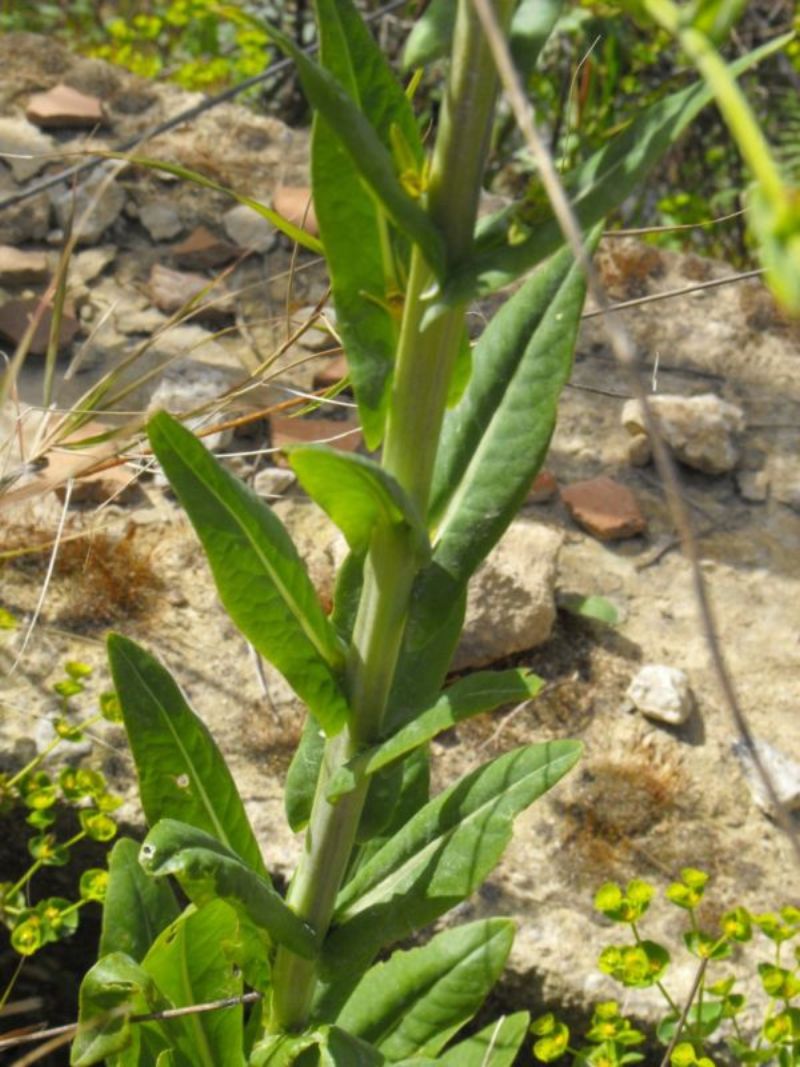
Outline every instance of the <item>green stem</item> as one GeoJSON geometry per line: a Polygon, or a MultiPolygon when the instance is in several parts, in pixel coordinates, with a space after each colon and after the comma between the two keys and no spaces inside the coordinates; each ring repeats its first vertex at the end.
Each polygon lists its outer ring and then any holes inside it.
{"type": "Polygon", "coordinates": [[[36,860],[31,866],[10,889],[6,891],[5,896],[8,900],[11,898],[28,883],[39,869],[44,865],[42,860],[36,860]]]}
{"type": "MultiPolygon", "coordinates": [[[[330,924],[336,897],[349,862],[368,788],[367,780],[332,806],[325,795],[334,772],[364,745],[375,741],[379,735],[402,643],[411,591],[420,564],[403,529],[379,527],[373,535],[365,567],[363,588],[347,662],[347,687],[353,716],[349,728],[327,742],[302,855],[286,900],[291,907],[316,929],[320,946],[330,924]]],[[[434,277],[418,248],[413,249],[383,453],[383,465],[400,483],[424,516],[450,379],[464,331],[464,307],[446,309],[423,327],[423,316],[433,303],[434,277]]],[[[450,76],[432,163],[427,209],[445,237],[449,264],[458,262],[470,251],[498,81],[486,42],[469,0],[459,0],[450,76]]],[[[308,1019],[317,978],[316,964],[279,947],[275,960],[269,1029],[273,1032],[301,1029],[308,1019]]],[[[499,0],[501,22],[508,23],[513,0],[499,0]]]]}

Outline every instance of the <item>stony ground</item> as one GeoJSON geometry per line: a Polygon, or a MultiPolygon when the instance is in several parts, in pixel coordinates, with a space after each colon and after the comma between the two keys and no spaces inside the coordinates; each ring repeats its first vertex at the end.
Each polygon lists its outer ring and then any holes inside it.
{"type": "MultiPolygon", "coordinates": [[[[527,504],[511,538],[512,558],[499,556],[484,574],[473,604],[473,641],[459,665],[490,661],[531,665],[549,684],[536,702],[460,728],[433,747],[438,786],[516,743],[555,737],[580,737],[586,756],[568,781],[518,820],[514,845],[487,885],[460,913],[513,915],[520,925],[506,991],[516,1004],[585,1006],[613,992],[592,965],[612,934],[591,912],[592,891],[604,880],[643,876],[663,886],[689,863],[715,876],[708,920],[735,902],[762,910],[798,900],[788,843],[755,802],[732,746],[737,736],[712,675],[683,556],[652,464],[643,466],[621,417],[630,387],[613,362],[598,317],[587,317],[547,465],[553,477],[540,502],[527,504]],[[629,489],[646,529],[625,539],[604,541],[577,524],[557,491],[602,475],[629,489]],[[694,711],[682,726],[654,722],[631,708],[625,692],[641,664],[682,668],[694,694],[694,711]],[[603,595],[619,610],[614,628],[576,617],[558,606],[574,595],[603,595]],[[497,645],[496,621],[511,614],[513,623],[497,645]]],[[[3,638],[0,749],[6,764],[20,761],[49,740],[53,685],[68,658],[94,665],[93,693],[107,686],[102,636],[112,626],[160,652],[213,732],[230,763],[273,871],[288,876],[299,848],[282,815],[281,783],[301,725],[301,711],[281,680],[269,674],[267,693],[245,644],[221,610],[193,534],[163,485],[126,467],[127,498],[72,504],[66,520],[67,535],[91,531],[91,538],[65,543],[31,638],[23,644],[44,580],[46,554],[5,563],[1,603],[24,623],[3,638]]],[[[791,760],[799,761],[800,555],[800,332],[782,319],[757,280],[631,307],[625,314],[656,396],[715,394],[741,409],[745,421],[730,468],[714,475],[681,465],[682,490],[698,531],[703,573],[711,592],[721,640],[752,730],[791,760]]],[[[174,248],[204,224],[221,243],[235,241],[220,221],[230,202],[136,172],[117,179],[126,194],[117,214],[80,253],[92,269],[74,281],[75,340],[63,348],[62,374],[82,344],[87,358],[57,396],[70,404],[98,375],[164,328],[169,313],[158,307],[152,269],[157,264],[186,273],[174,248]],[[154,202],[177,217],[180,229],[161,239],[142,221],[154,202]]],[[[252,371],[285,333],[286,272],[292,251],[272,237],[266,249],[253,251],[225,280],[236,304],[221,338],[207,321],[168,329],[150,351],[153,366],[178,352],[180,389],[216,387],[252,371]]],[[[281,182],[301,182],[303,147],[275,124],[232,107],[168,140],[165,150],[198,163],[203,147],[267,199],[281,182]]],[[[28,96],[64,80],[103,99],[117,139],[188,103],[50,47],[17,84],[14,48],[5,53],[0,99],[4,114],[20,121],[28,96]]],[[[631,300],[726,276],[730,267],[608,240],[601,253],[601,270],[615,300],[631,300]]],[[[3,516],[1,551],[51,540],[62,511],[50,468],[14,486],[3,516]]],[[[291,485],[273,503],[299,543],[323,600],[329,599],[340,543],[323,515],[291,485]]],[[[127,800],[121,814],[135,833],[140,827],[132,765],[119,729],[104,727],[85,758],[101,766],[127,800]]],[[[295,344],[283,357],[279,372],[241,412],[286,397],[285,386],[309,389],[328,356],[285,369],[310,353],[295,344]]],[[[290,301],[293,310],[320,299],[326,283],[320,267],[301,255],[290,301]]],[[[58,220],[48,200],[39,232],[3,238],[20,250],[52,256],[58,220]]],[[[224,447],[230,452],[252,452],[271,442],[262,419],[224,447]]],[[[676,913],[659,906],[648,930],[674,944],[681,933],[676,913]]],[[[31,358],[20,382],[21,402],[38,403],[43,364],[31,358]]],[[[3,412],[10,470],[19,410],[3,412]]],[[[268,459],[239,456],[232,465],[252,479],[268,459]]],[[[628,1000],[631,1011],[652,1015],[652,997],[642,994],[628,1000]]],[[[676,966],[675,988],[687,988],[693,969],[687,961],[676,966]]],[[[4,304],[38,289],[5,283],[4,304]]],[[[144,408],[157,385],[156,380],[127,403],[144,408]]],[[[276,493],[278,482],[260,472],[262,490],[276,493]]],[[[223,268],[194,265],[209,282],[223,268]]],[[[63,144],[76,133],[49,133],[63,144]]],[[[32,436],[33,415],[22,426],[32,436]]]]}

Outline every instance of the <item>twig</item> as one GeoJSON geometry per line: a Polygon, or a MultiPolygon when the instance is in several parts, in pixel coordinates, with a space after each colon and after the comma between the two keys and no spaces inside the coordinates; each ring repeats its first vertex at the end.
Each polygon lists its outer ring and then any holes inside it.
{"type": "Polygon", "coordinates": [[[699,291],[745,280],[763,275],[764,269],[756,269],[720,278],[641,297],[610,305],[606,302],[603,306],[595,310],[583,313],[582,318],[587,319],[626,309],[661,300],[689,294],[699,291]]]}
{"type": "MultiPolygon", "coordinates": [[[[262,999],[263,993],[252,991],[240,995],[187,1006],[146,1013],[132,1014],[128,1021],[133,1024],[165,1020],[196,1014],[201,1014],[236,1006],[254,1003],[262,999]]],[[[75,1022],[30,1033],[17,1035],[0,1039],[0,1051],[13,1047],[46,1039],[65,1036],[69,1039],[79,1029],[79,1024],[75,1022]]]]}
{"type": "Polygon", "coordinates": [[[618,361],[629,377],[631,390],[639,402],[647,432],[652,442],[655,460],[690,569],[695,598],[708,651],[725,703],[774,809],[779,824],[785,833],[800,865],[800,839],[766,769],[739,701],[717,633],[716,620],[700,565],[697,545],[688,512],[681,498],[679,478],[672,458],[661,434],[639,374],[639,360],[633,342],[618,315],[612,310],[605,292],[584,246],[580,228],[550,154],[535,126],[530,105],[513,64],[508,46],[489,0],[471,0],[486,33],[500,77],[518,124],[537,165],[555,215],[563,233],[586,277],[588,289],[600,309],[611,346],[618,361]]]}
{"type": "Polygon", "coordinates": [[[702,958],[690,991],[680,1017],[677,1023],[675,1031],[659,1067],[669,1067],[671,1055],[678,1041],[687,1019],[709,961],[707,957],[702,958]]]}

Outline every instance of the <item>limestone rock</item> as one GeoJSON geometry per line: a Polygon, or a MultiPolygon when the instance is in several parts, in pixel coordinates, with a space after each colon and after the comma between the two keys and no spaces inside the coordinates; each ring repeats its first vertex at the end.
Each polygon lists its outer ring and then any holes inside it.
{"type": "Polygon", "coordinates": [[[800,462],[796,456],[777,455],[771,461],[769,467],[769,479],[771,492],[774,499],[795,511],[800,513],[800,462]]]}
{"type": "Polygon", "coordinates": [[[179,235],[183,229],[183,224],[178,212],[168,200],[157,200],[144,205],[139,212],[139,220],[154,241],[169,240],[179,235]]]}
{"type": "Polygon", "coordinates": [[[3,244],[0,248],[0,285],[18,286],[45,281],[49,274],[49,269],[46,255],[41,252],[28,251],[3,244]]]}
{"type": "Polygon", "coordinates": [[[769,487],[769,478],[767,473],[764,469],[757,471],[739,471],[736,476],[736,483],[742,498],[750,503],[763,503],[767,499],[769,487]]]}
{"type": "Polygon", "coordinates": [[[563,536],[558,530],[523,519],[517,519],[478,570],[469,587],[465,627],[452,664],[453,669],[477,668],[517,652],[530,649],[546,641],[550,634],[556,615],[555,593],[556,563],[563,536]]]}
{"type": "MultiPolygon", "coordinates": [[[[783,806],[791,812],[800,808],[800,763],[796,762],[765,740],[756,738],[755,745],[760,759],[783,806]]],[[[745,778],[754,801],[761,810],[770,815],[775,814],[770,798],[746,746],[743,741],[737,740],[732,746],[735,754],[741,763],[745,778]]]]}
{"type": "Polygon", "coordinates": [[[300,347],[310,351],[316,351],[328,349],[339,344],[332,332],[336,327],[336,319],[335,310],[331,307],[324,307],[321,312],[317,312],[316,306],[306,306],[296,311],[292,316],[291,324],[293,331],[299,329],[306,323],[313,319],[312,324],[297,338],[297,343],[300,347]]]}
{"type": "MultiPolygon", "coordinates": [[[[690,397],[663,394],[650,397],[650,405],[657,418],[666,442],[679,460],[688,466],[709,474],[721,474],[733,470],[739,459],[738,435],[746,428],[743,410],[713,394],[706,394],[690,397]]],[[[638,400],[629,400],[623,407],[622,424],[633,437],[645,433],[644,422],[638,400]]]]}
{"type": "Polygon", "coordinates": [[[104,245],[98,247],[90,248],[74,254],[70,259],[69,270],[69,280],[71,286],[85,286],[99,277],[108,266],[115,260],[117,253],[116,245],[104,245]]]}
{"type": "Polygon", "coordinates": [[[277,233],[275,226],[266,218],[256,212],[245,204],[239,204],[226,212],[222,219],[223,226],[228,237],[239,248],[262,253],[268,252],[275,244],[277,233]]]}
{"type": "Polygon", "coordinates": [[[40,172],[58,151],[57,145],[50,136],[42,132],[22,117],[0,117],[0,154],[17,182],[25,182],[40,172]]]}
{"type": "MultiPolygon", "coordinates": [[[[50,203],[46,194],[42,193],[5,208],[0,213],[0,243],[11,246],[17,246],[28,241],[39,241],[45,239],[49,230],[50,203]]],[[[0,173],[0,196],[12,190],[13,186],[10,178],[4,169],[0,173]]]]}
{"type": "Polygon", "coordinates": [[[634,495],[627,487],[606,476],[574,483],[561,490],[561,499],[577,523],[594,536],[603,541],[623,539],[639,535],[647,529],[647,522],[641,511],[634,495]]]}
{"type": "Polygon", "coordinates": [[[257,472],[253,481],[253,489],[260,496],[270,499],[283,495],[296,483],[297,477],[292,469],[270,466],[257,472]]]}
{"type": "Polygon", "coordinates": [[[73,217],[78,235],[78,243],[95,244],[118,218],[126,202],[126,192],[115,179],[117,166],[110,167],[100,164],[75,190],[70,186],[62,184],[50,191],[50,197],[60,228],[65,229],[73,217]]]}
{"type": "Polygon", "coordinates": [[[213,280],[199,273],[175,271],[157,263],[152,268],[149,280],[149,292],[154,305],[160,310],[168,314],[176,312],[185,307],[193,300],[199,298],[194,317],[217,321],[230,318],[234,313],[233,299],[224,285],[218,282],[212,289],[213,280]]]}
{"type": "MultiPolygon", "coordinates": [[[[231,386],[231,377],[225,370],[185,358],[174,363],[165,370],[157,387],[151,397],[148,410],[164,409],[173,414],[183,414],[208,404],[222,395],[231,386]]],[[[184,420],[184,425],[196,432],[222,420],[223,416],[204,413],[184,420]]],[[[204,436],[202,440],[206,447],[212,450],[224,448],[232,438],[232,429],[204,436]]]]}
{"type": "Polygon", "coordinates": [[[678,668],[661,665],[650,664],[641,668],[632,681],[627,691],[627,697],[642,714],[651,719],[673,725],[680,725],[686,721],[692,712],[694,701],[686,673],[678,668]]]}
{"type": "Polygon", "coordinates": [[[58,84],[46,92],[34,94],[29,100],[26,110],[26,116],[29,121],[42,128],[90,128],[107,123],[101,100],[64,84],[58,84]]]}

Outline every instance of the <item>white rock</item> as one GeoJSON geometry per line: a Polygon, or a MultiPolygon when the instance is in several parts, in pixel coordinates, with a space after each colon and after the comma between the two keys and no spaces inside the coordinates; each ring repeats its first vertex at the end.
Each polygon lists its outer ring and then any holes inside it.
{"type": "Polygon", "coordinates": [[[154,201],[143,206],[139,213],[140,221],[152,239],[156,241],[168,240],[178,235],[184,229],[179,214],[169,202],[161,201],[154,201]]]}
{"type": "MultiPolygon", "coordinates": [[[[297,344],[304,349],[313,351],[329,349],[336,345],[336,340],[332,332],[336,327],[336,317],[334,308],[326,305],[311,326],[298,338],[297,344]]],[[[306,322],[313,317],[316,309],[314,305],[309,305],[298,310],[292,317],[292,329],[297,330],[306,322]]]]}
{"type": "Polygon", "coordinates": [[[253,489],[260,496],[267,498],[273,498],[283,494],[296,483],[297,477],[293,470],[270,466],[258,471],[253,480],[253,489]]]}
{"type": "Polygon", "coordinates": [[[224,229],[228,237],[240,248],[251,250],[260,253],[268,252],[274,245],[277,239],[277,230],[271,222],[244,204],[239,204],[225,213],[222,219],[224,229]]]}
{"type": "Polygon", "coordinates": [[[626,695],[636,708],[646,717],[673,725],[679,725],[685,722],[691,713],[693,706],[693,698],[686,673],[678,668],[649,664],[640,669],[629,686],[626,695]]]}
{"type": "Polygon", "coordinates": [[[69,269],[69,278],[71,285],[85,285],[97,278],[116,257],[117,249],[115,245],[104,245],[82,251],[73,255],[70,260],[69,269]]]}
{"type": "MultiPolygon", "coordinates": [[[[664,438],[678,459],[688,466],[710,474],[720,474],[732,470],[739,461],[738,435],[745,429],[745,419],[742,409],[725,401],[712,393],[697,396],[657,395],[650,398],[650,405],[659,422],[664,438]]],[[[623,407],[622,424],[633,437],[645,432],[639,401],[629,399],[623,407]]]]}
{"type": "MultiPolygon", "coordinates": [[[[800,808],[800,764],[790,758],[763,739],[755,739],[755,746],[761,761],[783,806],[790,811],[800,808]]],[[[743,741],[737,740],[732,747],[735,754],[741,763],[744,775],[754,801],[761,810],[770,815],[776,814],[770,798],[748,750],[743,741]]]]}
{"type": "MultiPolygon", "coordinates": [[[[175,362],[165,370],[148,404],[148,411],[163,409],[171,413],[184,414],[220,397],[230,387],[231,376],[221,368],[217,368],[188,359],[184,359],[175,362]]],[[[206,413],[184,420],[184,424],[190,429],[198,431],[225,417],[219,414],[206,413]]],[[[203,442],[208,449],[215,450],[225,447],[232,438],[232,429],[202,437],[203,442]]]]}
{"type": "Polygon", "coordinates": [[[15,179],[19,182],[23,182],[36,175],[57,153],[57,146],[53,139],[22,117],[1,117],[0,122],[0,155],[5,163],[9,166],[15,179]]]}
{"type": "Polygon", "coordinates": [[[548,639],[556,616],[555,589],[557,556],[563,541],[562,533],[547,526],[523,519],[517,519],[476,573],[469,587],[465,627],[452,664],[453,669],[482,666],[513,653],[533,648],[548,639]]]}
{"type": "Polygon", "coordinates": [[[769,467],[769,480],[772,495],[777,501],[800,513],[800,460],[795,456],[774,456],[771,461],[769,467]]]}
{"type": "Polygon", "coordinates": [[[65,229],[72,217],[78,230],[78,243],[96,244],[108,228],[116,221],[126,202],[126,192],[111,175],[117,172],[116,164],[112,169],[100,165],[74,190],[72,186],[61,184],[49,193],[59,225],[65,229]]]}
{"type": "Polygon", "coordinates": [[[739,491],[743,499],[752,503],[763,503],[767,499],[769,487],[769,477],[765,470],[758,471],[742,471],[737,473],[736,480],[739,491]]]}

